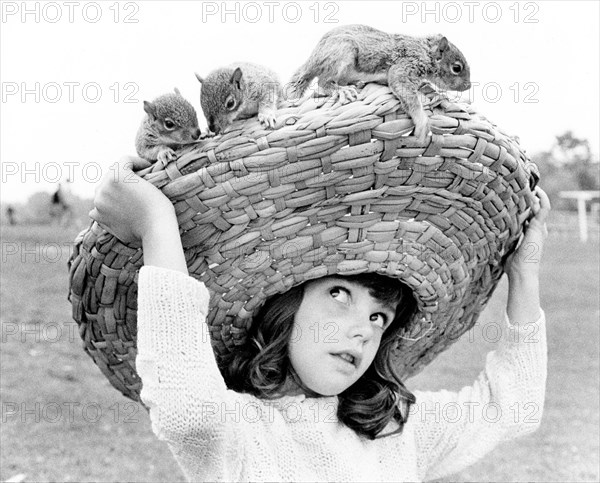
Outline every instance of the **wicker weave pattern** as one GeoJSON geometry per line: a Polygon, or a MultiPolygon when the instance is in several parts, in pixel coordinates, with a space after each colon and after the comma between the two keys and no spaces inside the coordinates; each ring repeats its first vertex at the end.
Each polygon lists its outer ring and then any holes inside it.
{"type": "MultiPolygon", "coordinates": [[[[537,180],[536,169],[515,141],[467,106],[454,104],[428,87],[423,89],[434,135],[427,146],[420,146],[413,137],[407,137],[413,126],[387,87],[369,83],[360,93],[358,102],[332,108],[329,99],[307,100],[302,105],[278,110],[277,130],[265,131],[255,119],[237,122],[225,134],[191,147],[165,168],[156,165],[140,174],[157,186],[174,202],[190,273],[205,282],[213,295],[208,320],[217,356],[243,343],[252,315],[270,295],[286,291],[294,285],[329,274],[350,274],[373,271],[399,278],[412,287],[418,299],[420,311],[411,330],[398,343],[396,363],[405,377],[416,372],[473,325],[503,273],[502,260],[515,246],[530,211],[531,190],[537,180]]],[[[113,385],[130,398],[139,399],[140,382],[134,368],[136,323],[137,272],[142,264],[142,250],[126,246],[94,224],[78,237],[70,268],[73,317],[78,322],[85,348],[113,385]]]]}

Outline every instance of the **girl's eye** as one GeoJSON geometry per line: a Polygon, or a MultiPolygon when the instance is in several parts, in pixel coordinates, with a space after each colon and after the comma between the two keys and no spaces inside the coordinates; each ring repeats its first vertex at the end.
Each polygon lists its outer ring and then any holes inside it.
{"type": "Polygon", "coordinates": [[[342,303],[348,303],[350,296],[348,291],[342,287],[335,287],[330,290],[330,294],[333,298],[342,303]]]}
{"type": "Polygon", "coordinates": [[[452,66],[452,72],[455,74],[459,74],[461,73],[463,69],[463,65],[459,62],[455,62],[452,66]]]}
{"type": "Polygon", "coordinates": [[[371,315],[370,320],[383,329],[387,325],[388,321],[388,317],[385,314],[381,313],[376,313],[371,315]]]}
{"type": "Polygon", "coordinates": [[[175,124],[172,120],[168,119],[165,119],[164,124],[165,128],[171,130],[175,128],[175,124]]]}
{"type": "Polygon", "coordinates": [[[227,100],[226,107],[229,111],[230,110],[234,109],[235,105],[235,100],[231,98],[227,100]]]}

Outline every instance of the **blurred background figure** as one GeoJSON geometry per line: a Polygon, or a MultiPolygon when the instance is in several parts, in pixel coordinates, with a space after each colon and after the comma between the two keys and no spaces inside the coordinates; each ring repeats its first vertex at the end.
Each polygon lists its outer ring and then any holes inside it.
{"type": "Polygon", "coordinates": [[[15,214],[15,210],[13,206],[12,205],[8,205],[6,209],[6,213],[8,222],[11,225],[15,225],[17,224],[15,214]]]}
{"type": "Polygon", "coordinates": [[[50,206],[50,216],[52,224],[57,224],[62,227],[65,227],[70,225],[73,219],[73,212],[71,208],[71,202],[70,189],[69,185],[70,181],[68,178],[66,184],[58,183],[57,188],[51,197],[50,206]]]}

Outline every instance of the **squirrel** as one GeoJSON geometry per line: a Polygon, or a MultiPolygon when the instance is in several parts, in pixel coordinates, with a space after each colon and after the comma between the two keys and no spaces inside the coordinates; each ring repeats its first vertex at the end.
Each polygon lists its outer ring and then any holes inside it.
{"type": "Polygon", "coordinates": [[[195,74],[201,85],[201,95],[200,100],[210,131],[218,134],[231,124],[234,120],[248,118],[258,114],[258,119],[262,125],[268,128],[275,128],[275,112],[282,98],[282,88],[278,76],[272,70],[260,65],[244,62],[240,62],[212,71],[204,78],[197,73],[195,74]]]}
{"type": "Polygon", "coordinates": [[[151,102],[144,101],[144,109],[146,115],[138,130],[135,143],[137,152],[139,156],[151,161],[158,161],[164,165],[175,159],[175,149],[183,145],[192,143],[200,138],[201,132],[198,126],[198,118],[194,108],[181,94],[179,90],[175,87],[175,93],[169,93],[159,96],[151,102]]]}
{"type": "Polygon", "coordinates": [[[365,25],[350,25],[336,28],[325,34],[318,43],[307,62],[298,69],[291,79],[291,95],[300,98],[314,78],[318,76],[318,84],[326,96],[333,95],[337,103],[344,104],[357,99],[357,92],[353,84],[372,82],[387,84],[398,98],[407,114],[411,117],[415,125],[414,135],[423,143],[429,132],[428,120],[418,95],[418,90],[423,81],[429,81],[443,89],[462,91],[470,88],[470,68],[465,58],[458,48],[441,35],[433,35],[421,38],[398,34],[389,34],[365,25]]]}

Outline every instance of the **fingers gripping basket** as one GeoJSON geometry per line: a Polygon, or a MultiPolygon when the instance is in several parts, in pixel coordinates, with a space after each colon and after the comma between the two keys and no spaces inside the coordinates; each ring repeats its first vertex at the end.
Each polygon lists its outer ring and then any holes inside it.
{"type": "MultiPolygon", "coordinates": [[[[334,108],[330,99],[309,99],[299,106],[279,110],[276,130],[264,130],[255,118],[235,123],[225,134],[189,148],[164,168],[156,165],[143,175],[174,202],[190,274],[204,282],[212,293],[208,321],[216,355],[233,350],[245,341],[246,328],[266,298],[308,280],[331,274],[346,275],[371,271],[401,279],[413,289],[419,308],[411,326],[397,342],[395,362],[404,377],[414,374],[473,325],[502,275],[505,256],[514,250],[530,212],[532,190],[537,180],[536,169],[515,141],[469,107],[455,104],[428,87],[423,89],[434,135],[422,146],[410,135],[413,125],[388,87],[370,84],[360,91],[359,101],[334,108]]],[[[143,262],[141,250],[124,244],[95,224],[78,236],[70,264],[70,299],[86,350],[113,385],[130,398],[138,400],[141,384],[135,369],[136,341],[137,273],[143,262]]]]}

